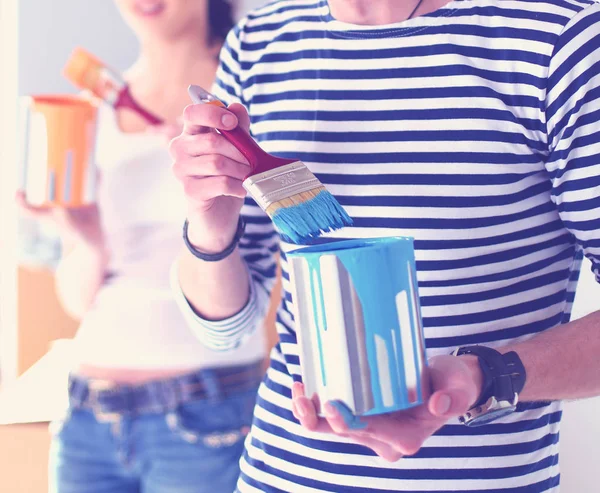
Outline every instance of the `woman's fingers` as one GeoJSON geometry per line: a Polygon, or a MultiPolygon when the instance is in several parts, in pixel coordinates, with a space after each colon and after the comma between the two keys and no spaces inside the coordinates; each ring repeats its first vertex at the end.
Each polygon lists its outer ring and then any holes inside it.
{"type": "Polygon", "coordinates": [[[19,208],[26,214],[30,216],[38,218],[47,217],[52,213],[52,208],[32,206],[28,203],[26,199],[25,193],[22,191],[18,191],[15,197],[15,200],[19,208]]]}

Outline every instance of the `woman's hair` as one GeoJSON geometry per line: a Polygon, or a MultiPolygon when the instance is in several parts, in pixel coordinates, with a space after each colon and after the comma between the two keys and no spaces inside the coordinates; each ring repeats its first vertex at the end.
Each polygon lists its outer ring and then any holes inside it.
{"type": "Polygon", "coordinates": [[[224,41],[228,33],[234,24],[233,15],[233,9],[231,4],[231,0],[209,0],[208,5],[209,42],[220,42],[224,41]]]}

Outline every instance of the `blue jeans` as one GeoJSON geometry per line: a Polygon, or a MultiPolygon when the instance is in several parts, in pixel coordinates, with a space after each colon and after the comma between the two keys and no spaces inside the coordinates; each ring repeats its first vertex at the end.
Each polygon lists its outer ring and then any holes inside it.
{"type": "Polygon", "coordinates": [[[170,412],[130,415],[96,415],[92,409],[72,408],[65,420],[52,424],[53,437],[50,456],[50,493],[233,493],[239,473],[239,459],[243,451],[245,437],[251,424],[256,392],[255,388],[212,399],[203,399],[184,402],[170,412]]]}

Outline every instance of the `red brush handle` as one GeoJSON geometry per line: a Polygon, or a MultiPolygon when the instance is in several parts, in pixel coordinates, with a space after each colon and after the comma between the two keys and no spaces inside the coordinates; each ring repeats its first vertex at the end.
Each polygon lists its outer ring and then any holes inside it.
{"type": "Polygon", "coordinates": [[[296,161],[279,158],[272,155],[263,150],[245,130],[238,126],[234,129],[230,131],[222,130],[218,130],[222,135],[243,154],[250,164],[251,170],[248,176],[258,174],[296,161]]]}
{"type": "Polygon", "coordinates": [[[116,108],[126,108],[134,111],[146,120],[149,124],[154,125],[159,125],[163,123],[163,120],[159,118],[143,108],[135,101],[130,92],[127,85],[120,93],[116,102],[114,106],[116,108]]]}
{"type": "MultiPolygon", "coordinates": [[[[261,173],[296,161],[276,157],[263,150],[245,130],[238,126],[232,130],[218,130],[226,139],[240,151],[248,161],[252,170],[246,177],[261,173]]],[[[215,100],[204,103],[227,108],[220,100],[215,100]]]]}

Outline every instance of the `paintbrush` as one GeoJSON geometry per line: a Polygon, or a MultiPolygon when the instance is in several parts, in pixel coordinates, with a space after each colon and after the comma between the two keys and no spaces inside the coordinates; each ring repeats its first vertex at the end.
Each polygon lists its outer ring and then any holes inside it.
{"type": "MultiPolygon", "coordinates": [[[[265,152],[248,133],[238,126],[232,131],[216,130],[221,134],[243,154],[250,164],[251,172],[243,181],[243,186],[259,205],[271,218],[276,228],[286,240],[301,244],[326,232],[336,230],[352,224],[352,220],[336,199],[301,161],[279,158],[265,152]]],[[[200,87],[192,84],[188,89],[192,101],[197,104],[202,103],[226,107],[224,103],[200,87]]]]}
{"type": "Polygon", "coordinates": [[[115,71],[109,68],[94,56],[82,48],[76,48],[72,53],[63,70],[63,75],[78,88],[91,91],[95,96],[117,109],[122,108],[133,110],[146,120],[150,125],[160,125],[163,121],[139,105],[132,96],[128,86],[121,76],[115,71]]]}

